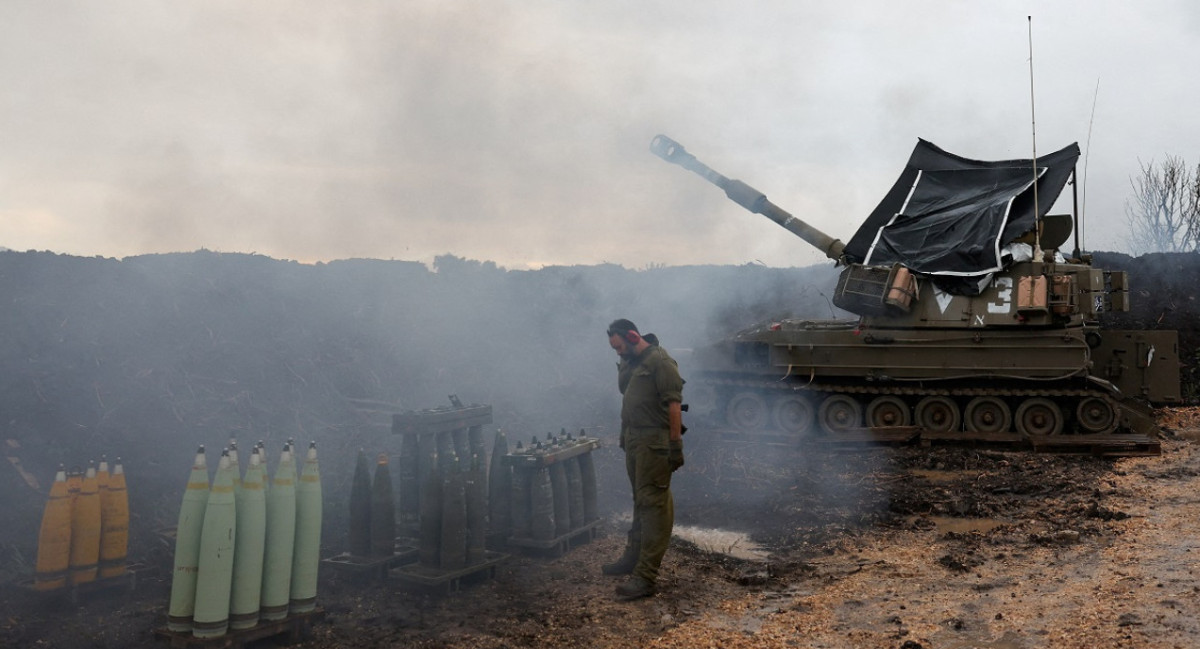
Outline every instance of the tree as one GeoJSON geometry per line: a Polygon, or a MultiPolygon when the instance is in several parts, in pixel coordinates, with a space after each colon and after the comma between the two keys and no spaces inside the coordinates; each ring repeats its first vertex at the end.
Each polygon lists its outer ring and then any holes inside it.
{"type": "Polygon", "coordinates": [[[1140,163],[1142,175],[1131,178],[1133,197],[1126,202],[1126,214],[1130,230],[1132,251],[1135,255],[1150,252],[1194,252],[1200,250],[1200,164],[1193,172],[1182,158],[1168,155],[1161,163],[1140,163]]]}

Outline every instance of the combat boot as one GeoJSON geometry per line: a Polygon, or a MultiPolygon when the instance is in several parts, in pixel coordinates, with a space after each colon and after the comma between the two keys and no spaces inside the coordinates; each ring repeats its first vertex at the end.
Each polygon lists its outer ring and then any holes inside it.
{"type": "Polygon", "coordinates": [[[639,558],[639,547],[627,544],[621,557],[614,562],[603,564],[601,568],[603,574],[612,576],[625,575],[631,574],[636,566],[639,558]]]}
{"type": "Polygon", "coordinates": [[[634,576],[629,580],[617,586],[615,590],[619,598],[623,600],[633,600],[651,596],[656,593],[656,587],[653,581],[638,576],[634,576]]]}

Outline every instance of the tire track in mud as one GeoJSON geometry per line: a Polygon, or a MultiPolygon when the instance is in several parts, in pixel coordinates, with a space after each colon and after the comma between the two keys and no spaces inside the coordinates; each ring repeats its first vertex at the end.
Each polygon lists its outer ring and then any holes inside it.
{"type": "Polygon", "coordinates": [[[1189,442],[1164,442],[1163,456],[1117,460],[1076,483],[1074,491],[1051,492],[1033,499],[1007,523],[984,533],[944,533],[931,527],[878,528],[840,542],[824,556],[810,558],[773,588],[723,601],[720,605],[663,633],[651,647],[718,646],[745,649],[786,646],[921,649],[971,647],[1005,649],[1124,647],[1155,649],[1194,647],[1200,630],[1200,453],[1189,442]]]}
{"type": "Polygon", "coordinates": [[[1200,452],[1190,443],[1176,443],[1164,448],[1163,458],[1132,458],[1115,463],[1113,481],[1117,488],[1113,505],[1131,516],[1114,524],[1119,534],[1110,546],[1101,550],[1100,568],[1092,581],[1074,580],[1071,589],[1071,599],[1083,602],[1082,615],[1074,616],[1064,625],[1061,647],[1091,647],[1102,641],[1110,646],[1167,647],[1194,647],[1200,635],[1198,616],[1200,612],[1200,452]]]}

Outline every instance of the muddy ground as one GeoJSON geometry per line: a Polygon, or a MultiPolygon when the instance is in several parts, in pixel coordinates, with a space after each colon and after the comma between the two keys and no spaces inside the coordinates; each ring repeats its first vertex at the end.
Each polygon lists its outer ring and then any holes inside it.
{"type": "MultiPolygon", "coordinates": [[[[329,649],[401,647],[488,648],[515,647],[832,647],[879,648],[1194,647],[1200,634],[1200,451],[1184,438],[1164,441],[1161,456],[1118,459],[1041,454],[993,448],[934,447],[808,448],[758,447],[707,440],[689,434],[689,462],[676,476],[677,536],[665,560],[659,595],[635,602],[618,602],[612,591],[618,579],[600,575],[599,565],[620,553],[623,536],[620,510],[609,511],[599,537],[557,557],[516,552],[499,566],[493,578],[469,582],[452,595],[416,590],[392,578],[362,581],[324,569],[318,598],[326,616],[297,647],[329,649]]],[[[85,599],[78,607],[59,601],[36,601],[26,592],[7,585],[0,600],[0,647],[167,647],[151,633],[165,624],[170,553],[164,546],[146,553],[148,566],[132,593],[115,592],[85,599]]],[[[597,451],[604,489],[619,489],[618,449],[597,451]]],[[[270,639],[251,646],[275,646],[270,639]]]]}

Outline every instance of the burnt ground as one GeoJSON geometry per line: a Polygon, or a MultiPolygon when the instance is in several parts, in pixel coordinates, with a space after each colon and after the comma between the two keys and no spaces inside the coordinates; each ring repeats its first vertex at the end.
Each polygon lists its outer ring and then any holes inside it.
{"type": "MultiPolygon", "coordinates": [[[[1200,454],[1189,441],[1166,441],[1161,457],[1110,459],[964,447],[782,448],[715,443],[694,438],[687,465],[676,476],[677,524],[692,540],[676,537],[664,563],[660,594],[646,600],[619,603],[612,594],[617,579],[600,575],[599,565],[617,555],[623,539],[617,511],[611,511],[600,536],[557,557],[514,553],[491,578],[472,581],[450,595],[414,589],[393,579],[363,581],[324,569],[318,599],[327,615],[297,647],[326,649],[392,647],[498,648],[505,647],[981,647],[1191,647],[1200,631],[1199,516],[1200,454]],[[716,535],[713,530],[745,532],[748,539],[716,535]]],[[[150,632],[164,623],[170,556],[166,549],[153,554],[135,592],[85,599],[78,607],[34,600],[10,586],[3,591],[0,647],[165,647],[150,632]]],[[[616,489],[618,450],[598,451],[605,489],[616,489]]]]}

